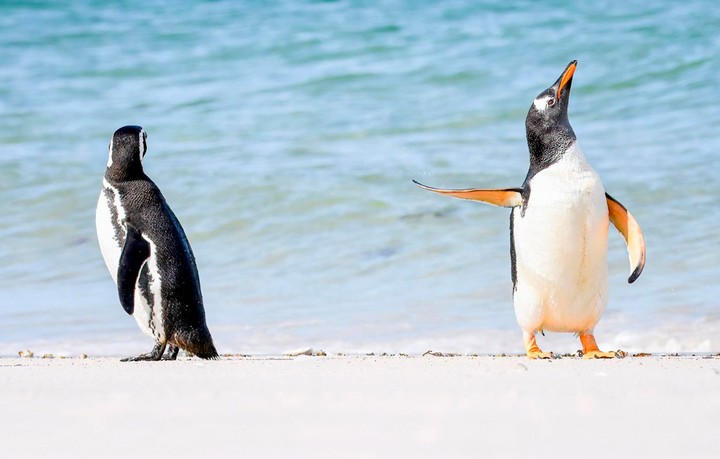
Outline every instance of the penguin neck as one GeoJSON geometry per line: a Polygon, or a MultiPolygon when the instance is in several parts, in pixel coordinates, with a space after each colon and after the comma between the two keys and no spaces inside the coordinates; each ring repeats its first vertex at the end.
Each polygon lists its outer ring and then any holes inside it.
{"type": "Polygon", "coordinates": [[[527,139],[530,156],[530,170],[536,172],[545,168],[560,160],[563,156],[576,142],[576,137],[572,129],[569,124],[557,127],[539,132],[531,129],[527,129],[527,139]]]}
{"type": "Polygon", "coordinates": [[[122,182],[147,178],[140,164],[136,164],[134,161],[129,164],[122,167],[111,165],[106,169],[105,177],[110,182],[122,182]]]}

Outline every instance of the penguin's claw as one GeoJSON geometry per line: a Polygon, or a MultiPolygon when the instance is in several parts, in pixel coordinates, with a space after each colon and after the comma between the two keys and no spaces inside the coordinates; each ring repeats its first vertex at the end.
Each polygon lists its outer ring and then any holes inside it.
{"type": "Polygon", "coordinates": [[[540,351],[539,349],[535,351],[528,351],[526,356],[530,359],[550,359],[554,358],[554,356],[552,352],[546,352],[540,351]]]}
{"type": "Polygon", "coordinates": [[[148,353],[144,353],[136,357],[130,357],[121,359],[121,362],[126,362],[149,361],[160,361],[165,350],[166,343],[156,343],[152,351],[148,353]]]}
{"type": "Polygon", "coordinates": [[[151,353],[145,353],[135,357],[129,357],[121,359],[121,362],[127,362],[148,361],[156,361],[161,359],[159,358],[158,358],[154,355],[151,353]]]}
{"type": "Polygon", "coordinates": [[[179,352],[179,347],[173,345],[169,345],[168,350],[165,354],[166,355],[162,356],[161,360],[176,360],[179,352]]]}
{"type": "Polygon", "coordinates": [[[593,359],[614,358],[616,357],[616,353],[612,351],[608,352],[604,352],[599,350],[594,350],[583,353],[583,360],[593,359]]]}

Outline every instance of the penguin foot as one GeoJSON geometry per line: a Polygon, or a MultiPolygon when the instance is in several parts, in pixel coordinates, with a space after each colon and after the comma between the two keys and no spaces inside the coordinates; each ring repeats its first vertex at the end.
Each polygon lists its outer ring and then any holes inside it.
{"type": "Polygon", "coordinates": [[[551,352],[543,352],[536,343],[536,339],[534,333],[523,332],[523,337],[527,355],[528,359],[551,359],[555,357],[551,352]]]}
{"type": "Polygon", "coordinates": [[[528,351],[526,356],[530,359],[553,359],[554,357],[553,353],[551,352],[546,352],[540,351],[539,349],[536,351],[528,351]]]}
{"type": "Polygon", "coordinates": [[[579,337],[583,346],[583,359],[585,360],[589,359],[608,358],[616,358],[616,353],[612,351],[608,352],[600,351],[598,347],[595,339],[592,334],[580,334],[579,337]]]}
{"type": "Polygon", "coordinates": [[[612,351],[608,352],[604,352],[599,350],[594,350],[596,351],[591,351],[584,353],[583,354],[583,358],[584,360],[591,359],[610,358],[614,358],[616,357],[616,353],[612,351]]]}
{"type": "Polygon", "coordinates": [[[167,352],[165,354],[161,359],[162,360],[176,360],[179,352],[179,347],[171,344],[168,348],[167,352]]]}
{"type": "Polygon", "coordinates": [[[161,359],[166,347],[166,343],[156,343],[152,351],[148,353],[144,353],[136,357],[130,357],[121,359],[122,362],[152,361],[158,361],[161,359]]]}

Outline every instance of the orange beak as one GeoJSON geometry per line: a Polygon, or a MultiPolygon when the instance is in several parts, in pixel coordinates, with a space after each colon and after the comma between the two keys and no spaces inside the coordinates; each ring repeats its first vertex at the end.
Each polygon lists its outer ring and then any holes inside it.
{"type": "Polygon", "coordinates": [[[557,94],[557,98],[560,99],[562,90],[567,83],[572,77],[577,65],[577,61],[572,61],[568,66],[562,75],[560,83],[557,94]]]}

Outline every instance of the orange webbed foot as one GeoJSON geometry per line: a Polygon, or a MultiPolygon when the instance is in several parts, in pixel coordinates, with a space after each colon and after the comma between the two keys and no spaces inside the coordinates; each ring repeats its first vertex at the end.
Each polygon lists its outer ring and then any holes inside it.
{"type": "Polygon", "coordinates": [[[527,351],[527,357],[530,359],[550,359],[554,358],[554,355],[550,352],[544,352],[538,349],[535,351],[527,351]]]}
{"type": "Polygon", "coordinates": [[[591,351],[583,353],[583,358],[584,360],[591,359],[614,358],[616,357],[616,353],[612,351],[608,352],[604,352],[599,350],[593,350],[595,351],[591,351]]]}
{"type": "Polygon", "coordinates": [[[524,332],[524,342],[526,349],[527,357],[530,359],[551,359],[555,357],[551,352],[544,352],[538,347],[534,333],[532,334],[524,332]]]}
{"type": "Polygon", "coordinates": [[[595,339],[592,334],[580,334],[579,337],[583,346],[583,360],[592,359],[601,359],[614,358],[616,357],[616,353],[612,351],[608,352],[604,352],[599,350],[595,339]]]}

